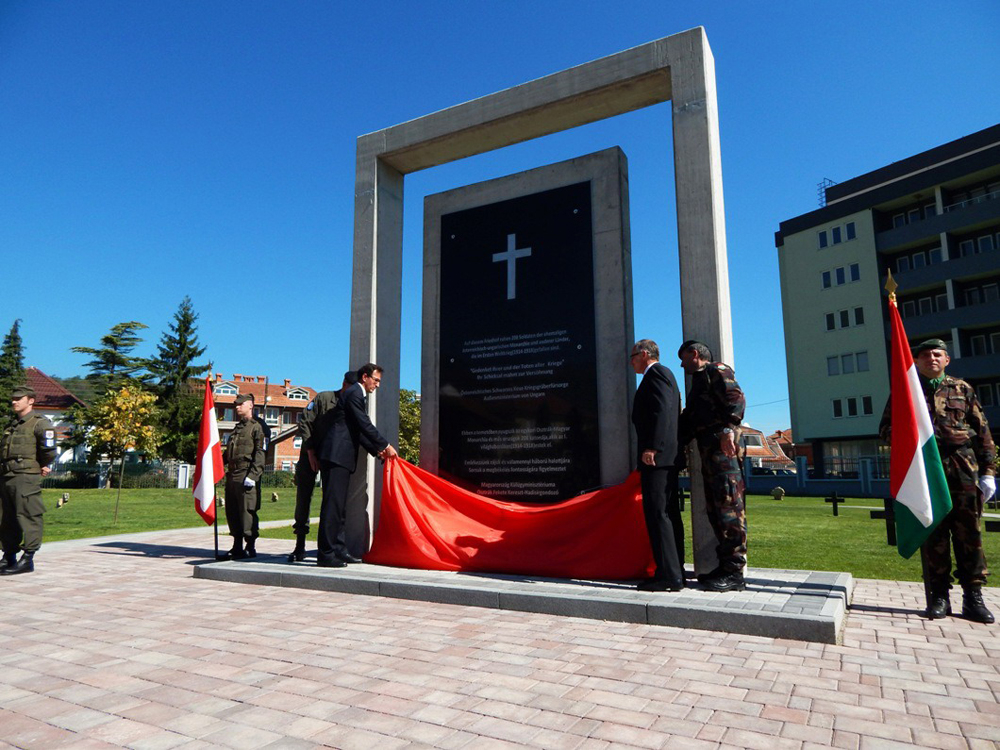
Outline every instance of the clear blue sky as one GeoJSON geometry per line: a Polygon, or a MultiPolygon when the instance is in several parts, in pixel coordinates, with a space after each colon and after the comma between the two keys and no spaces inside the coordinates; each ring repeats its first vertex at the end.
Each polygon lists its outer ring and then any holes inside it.
{"type": "MultiPolygon", "coordinates": [[[[879,2],[532,1],[484,2],[146,2],[0,0],[0,256],[3,260],[0,335],[21,317],[27,363],[59,376],[82,374],[85,357],[69,352],[71,346],[94,346],[114,323],[135,318],[151,327],[140,353],[149,355],[185,294],[200,315],[199,334],[216,369],[328,388],[347,367],[355,145],[357,136],[702,24],[716,59],[737,375],[748,396],[750,424],[766,431],[790,426],[774,231],[781,221],[817,207],[816,185],[824,176],[840,181],[1000,122],[1000,3],[990,0],[879,2]]],[[[654,338],[671,354],[681,339],[669,103],[632,114],[410,176],[406,184],[402,386],[419,390],[422,198],[429,194],[619,145],[629,158],[636,336],[654,338]]]]}

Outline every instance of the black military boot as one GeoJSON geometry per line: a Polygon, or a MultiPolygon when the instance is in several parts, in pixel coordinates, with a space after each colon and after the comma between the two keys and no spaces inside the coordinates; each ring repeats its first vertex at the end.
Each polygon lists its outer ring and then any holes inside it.
{"type": "Polygon", "coordinates": [[[245,546],[245,558],[254,558],[257,556],[255,548],[255,538],[247,538],[245,546]]]}
{"type": "Polygon", "coordinates": [[[305,551],[305,534],[296,534],[296,545],[293,551],[289,555],[287,561],[291,563],[304,561],[306,552],[305,551]]]}
{"type": "Polygon", "coordinates": [[[741,571],[736,571],[725,573],[702,581],[702,585],[706,590],[718,592],[735,591],[743,591],[745,588],[745,582],[744,577],[741,571]]]}
{"type": "Polygon", "coordinates": [[[992,624],[995,620],[994,616],[986,606],[983,599],[980,586],[966,588],[963,599],[963,605],[962,612],[963,616],[972,621],[987,624],[992,624]]]}
{"type": "Polygon", "coordinates": [[[13,567],[16,563],[17,560],[16,553],[10,554],[9,555],[5,553],[0,561],[0,573],[10,567],[13,567]]]}
{"type": "Polygon", "coordinates": [[[951,604],[947,590],[943,592],[932,592],[930,596],[929,604],[925,613],[927,618],[932,620],[937,619],[942,619],[952,614],[951,604]]]}
{"type": "Polygon", "coordinates": [[[721,576],[724,572],[721,566],[716,566],[713,570],[707,573],[704,573],[697,575],[697,581],[700,583],[705,583],[707,580],[721,576]]]}
{"type": "Polygon", "coordinates": [[[13,575],[23,573],[28,573],[33,572],[34,568],[33,561],[33,552],[24,552],[19,560],[13,565],[9,565],[2,570],[2,575],[13,575]]]}
{"type": "Polygon", "coordinates": [[[239,560],[244,559],[246,555],[244,553],[242,540],[234,540],[233,547],[228,551],[216,558],[220,560],[239,560]]]}

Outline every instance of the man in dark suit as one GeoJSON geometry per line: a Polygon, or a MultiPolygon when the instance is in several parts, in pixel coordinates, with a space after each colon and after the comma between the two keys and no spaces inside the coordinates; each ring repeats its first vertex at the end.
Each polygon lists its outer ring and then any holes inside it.
{"type": "Polygon", "coordinates": [[[659,351],[655,342],[643,338],[633,346],[630,361],[635,373],[644,375],[633,400],[632,421],[637,433],[637,462],[640,475],[645,520],[656,567],[655,577],[639,584],[638,589],[646,591],[678,591],[684,588],[683,552],[684,547],[683,524],[677,498],[677,471],[675,464],[678,452],[677,431],[680,408],[679,392],[673,373],[659,362],[659,351]]]}
{"type": "Polygon", "coordinates": [[[343,388],[336,405],[330,413],[329,427],[319,452],[323,491],[318,538],[317,564],[321,567],[342,567],[349,563],[362,562],[347,550],[344,527],[350,476],[357,466],[359,447],[364,447],[368,453],[384,460],[397,458],[397,452],[379,432],[368,417],[366,409],[366,396],[374,392],[380,385],[383,369],[374,363],[367,363],[357,371],[358,383],[343,388]]]}

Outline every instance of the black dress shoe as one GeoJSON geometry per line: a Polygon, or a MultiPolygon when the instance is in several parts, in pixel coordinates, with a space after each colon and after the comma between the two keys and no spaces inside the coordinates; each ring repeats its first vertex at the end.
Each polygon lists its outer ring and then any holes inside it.
{"type": "Polygon", "coordinates": [[[995,620],[994,616],[986,606],[980,588],[966,590],[963,599],[963,607],[962,612],[963,616],[972,621],[987,624],[992,624],[995,620]]]}
{"type": "Polygon", "coordinates": [[[362,562],[362,558],[355,557],[348,553],[343,553],[345,554],[338,555],[338,559],[348,564],[357,564],[362,562]]]}
{"type": "Polygon", "coordinates": [[[317,559],[317,567],[341,568],[347,566],[347,563],[338,558],[331,559],[317,559]]]}
{"type": "Polygon", "coordinates": [[[305,561],[305,550],[296,548],[293,552],[288,555],[287,562],[292,563],[305,561]]]}
{"type": "Polygon", "coordinates": [[[717,592],[736,591],[741,591],[745,589],[745,581],[741,572],[724,573],[724,574],[704,580],[702,584],[706,590],[717,592]]]}
{"type": "Polygon", "coordinates": [[[33,572],[34,568],[33,561],[33,553],[29,553],[25,552],[20,559],[15,562],[15,564],[7,567],[2,570],[2,575],[6,576],[33,572]]]}
{"type": "Polygon", "coordinates": [[[947,594],[931,594],[930,603],[926,611],[926,617],[931,620],[944,618],[952,613],[950,602],[949,598],[947,594]]]}
{"type": "Polygon", "coordinates": [[[684,586],[684,581],[672,581],[656,579],[649,579],[638,584],[637,589],[641,591],[660,592],[677,592],[683,590],[684,586]]]}
{"type": "Polygon", "coordinates": [[[244,554],[246,558],[255,558],[257,555],[255,547],[252,543],[248,543],[245,550],[244,554]]]}

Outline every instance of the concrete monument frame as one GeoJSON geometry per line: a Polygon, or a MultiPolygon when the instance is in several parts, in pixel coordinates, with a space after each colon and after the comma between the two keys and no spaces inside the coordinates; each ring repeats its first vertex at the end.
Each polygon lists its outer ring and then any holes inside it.
{"type": "MultiPolygon", "coordinates": [[[[360,137],[357,142],[350,350],[351,367],[371,360],[385,367],[380,390],[372,397],[371,412],[380,431],[397,445],[402,281],[403,185],[406,174],[565,130],[671,100],[683,336],[704,341],[720,359],[734,366],[714,61],[703,27],[697,27],[360,137]]],[[[373,522],[378,517],[382,478],[363,452],[351,484],[346,533],[350,550],[356,555],[369,549],[373,522]]],[[[693,466],[692,498],[696,565],[701,572],[715,567],[714,539],[702,509],[703,491],[697,466],[693,466]]],[[[660,342],[666,362],[672,366],[673,342],[660,342]]]]}

